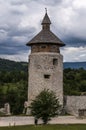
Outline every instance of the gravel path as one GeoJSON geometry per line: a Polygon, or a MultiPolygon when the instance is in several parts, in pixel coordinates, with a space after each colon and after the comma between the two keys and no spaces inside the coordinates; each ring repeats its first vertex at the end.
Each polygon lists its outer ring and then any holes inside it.
{"type": "MultiPolygon", "coordinates": [[[[0,126],[8,126],[23,125],[27,125],[34,124],[34,117],[25,116],[23,117],[17,116],[13,116],[11,117],[0,117],[0,126]]],[[[48,123],[51,124],[86,124],[86,119],[80,119],[73,116],[60,116],[58,117],[52,118],[52,120],[48,123]]],[[[37,122],[40,124],[42,124],[42,121],[40,120],[37,122]]]]}

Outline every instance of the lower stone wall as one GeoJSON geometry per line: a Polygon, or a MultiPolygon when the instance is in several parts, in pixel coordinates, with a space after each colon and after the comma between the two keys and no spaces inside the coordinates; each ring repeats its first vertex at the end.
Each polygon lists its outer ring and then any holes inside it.
{"type": "Polygon", "coordinates": [[[66,112],[72,115],[78,116],[79,114],[79,110],[86,110],[86,96],[65,96],[65,108],[66,112]]]}

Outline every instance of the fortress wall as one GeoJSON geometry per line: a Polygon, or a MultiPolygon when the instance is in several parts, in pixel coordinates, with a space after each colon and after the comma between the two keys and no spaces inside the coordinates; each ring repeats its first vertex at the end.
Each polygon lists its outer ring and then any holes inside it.
{"type": "Polygon", "coordinates": [[[83,110],[82,109],[86,110],[86,96],[66,96],[66,101],[65,108],[67,112],[68,113],[76,116],[79,115],[79,110],[83,110]]]}

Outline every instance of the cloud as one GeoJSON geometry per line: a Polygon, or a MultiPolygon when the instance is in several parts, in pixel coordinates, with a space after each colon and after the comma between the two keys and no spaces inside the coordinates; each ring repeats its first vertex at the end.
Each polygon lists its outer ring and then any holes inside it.
{"type": "MultiPolygon", "coordinates": [[[[41,30],[41,22],[45,13],[45,6],[48,10],[48,13],[50,17],[52,23],[51,26],[51,30],[65,43],[69,50],[69,47],[73,47],[77,48],[84,47],[86,46],[86,28],[85,24],[86,18],[86,1],[84,0],[80,1],[80,0],[37,0],[12,0],[0,0],[0,13],[1,11],[0,18],[0,57],[5,54],[6,55],[8,54],[12,56],[13,55],[14,57],[14,54],[18,56],[19,53],[26,53],[26,51],[30,48],[26,47],[26,43],[33,37],[41,30]]],[[[78,60],[80,60],[81,62],[81,60],[80,56],[78,60]]],[[[71,60],[67,58],[65,58],[68,60],[71,60]]],[[[75,60],[73,57],[72,60],[75,60]]],[[[66,54],[67,53],[63,54],[66,55],[66,54]]],[[[83,53],[82,56],[84,55],[83,53]]],[[[82,59],[85,60],[86,60],[86,59],[82,59]]]]}
{"type": "MultiPolygon", "coordinates": [[[[54,7],[57,3],[57,5],[61,3],[63,0],[46,0],[48,1],[44,0],[36,0],[37,3],[43,4],[49,6],[53,6],[54,4],[54,7]]],[[[34,1],[35,3],[35,0],[34,1]]]]}
{"type": "Polygon", "coordinates": [[[79,46],[81,47],[65,47],[65,48],[61,50],[61,54],[62,53],[64,57],[64,61],[67,62],[67,61],[72,62],[82,61],[86,61],[86,47],[79,46]]]}
{"type": "Polygon", "coordinates": [[[59,5],[58,10],[60,11],[57,11],[56,7],[54,10],[55,13],[53,13],[53,17],[55,14],[54,22],[55,20],[54,25],[57,25],[53,28],[55,28],[55,33],[56,31],[57,35],[59,35],[64,42],[68,44],[66,45],[70,45],[72,44],[74,45],[76,43],[79,43],[79,41],[84,45],[86,45],[86,38],[85,34],[86,32],[86,28],[85,23],[86,19],[85,15],[86,17],[86,1],[84,0],[81,1],[77,0],[67,0],[63,1],[62,5],[59,5]],[[75,39],[75,42],[74,41],[75,39]],[[76,41],[77,39],[77,42],[76,41]]]}
{"type": "Polygon", "coordinates": [[[15,61],[28,61],[28,55],[30,54],[30,50],[22,53],[21,51],[20,53],[11,55],[7,54],[1,54],[1,57],[5,59],[9,59],[15,61]]]}

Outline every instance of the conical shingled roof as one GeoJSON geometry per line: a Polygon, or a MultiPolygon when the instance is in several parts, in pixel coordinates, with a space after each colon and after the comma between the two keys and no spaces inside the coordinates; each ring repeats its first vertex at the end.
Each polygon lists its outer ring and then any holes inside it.
{"type": "Polygon", "coordinates": [[[31,39],[33,40],[31,40],[26,44],[30,46],[30,45],[35,44],[39,44],[43,43],[50,44],[56,44],[60,46],[64,46],[65,45],[54,33],[50,31],[50,26],[51,22],[47,14],[47,11],[43,19],[42,24],[42,30],[33,38],[31,39]]]}
{"type": "Polygon", "coordinates": [[[51,22],[47,14],[48,13],[46,13],[43,19],[42,24],[51,24],[51,22]]]}

